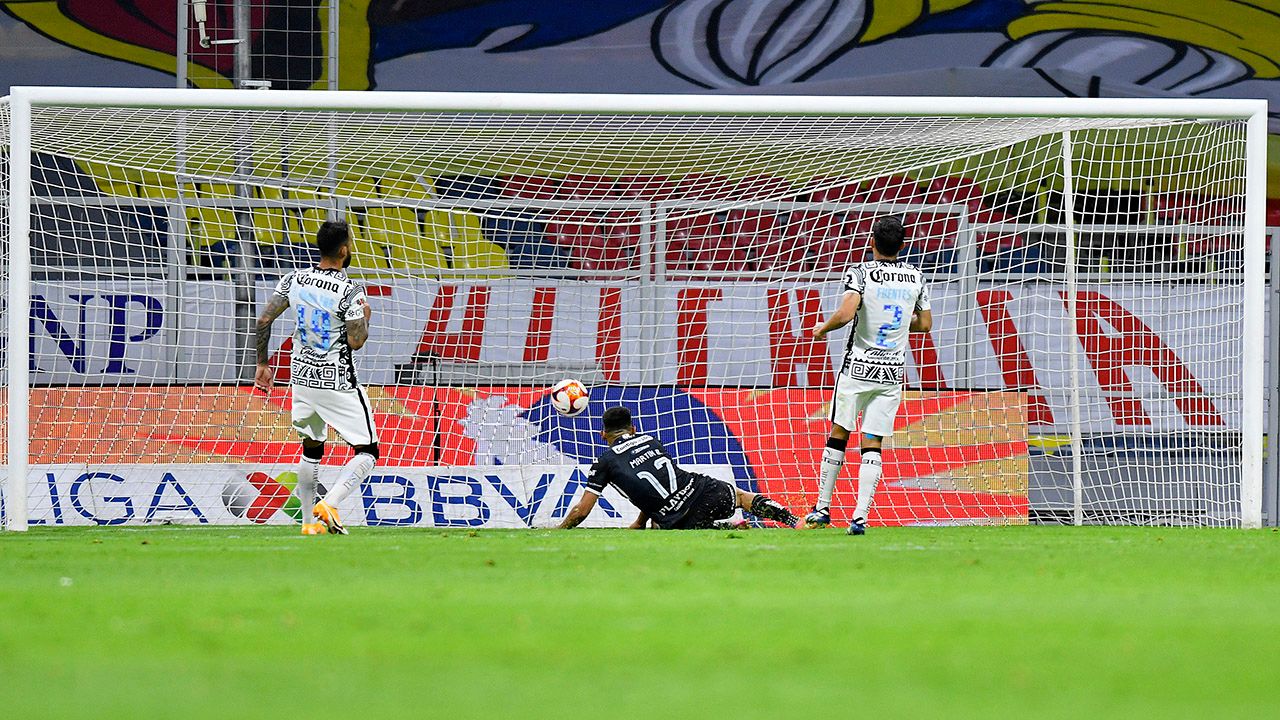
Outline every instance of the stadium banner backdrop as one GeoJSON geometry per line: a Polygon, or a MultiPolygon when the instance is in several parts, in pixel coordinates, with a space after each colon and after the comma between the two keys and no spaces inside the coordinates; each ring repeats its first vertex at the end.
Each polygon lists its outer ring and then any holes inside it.
{"type": "MultiPolygon", "coordinates": [[[[1059,0],[1053,3],[1024,0],[841,0],[616,0],[612,2],[473,0],[337,0],[338,20],[331,25],[328,2],[255,2],[249,21],[257,79],[269,80],[275,89],[328,89],[332,79],[340,89],[495,91],[503,92],[776,93],[847,96],[1258,97],[1280,100],[1280,5],[1274,0],[1059,0]],[[336,58],[319,51],[336,38],[336,58]]],[[[1,94],[8,85],[171,86],[179,65],[174,0],[0,0],[1,94]]],[[[209,0],[211,47],[187,42],[186,80],[197,88],[234,87],[235,54],[229,0],[209,0]]],[[[1271,113],[1269,197],[1280,194],[1280,113],[1271,113]]]]}
{"type": "MultiPolygon", "coordinates": [[[[519,280],[467,285],[397,278],[370,282],[368,289],[374,312],[371,349],[356,355],[360,379],[368,385],[459,384],[440,375],[462,379],[463,384],[511,384],[513,370],[582,368],[595,384],[749,388],[830,388],[843,351],[844,332],[824,343],[812,341],[810,328],[835,309],[843,289],[838,281],[795,285],[669,283],[645,288],[638,284],[519,280]]],[[[1072,350],[1081,354],[1080,392],[1085,433],[1240,429],[1237,367],[1221,359],[1239,357],[1243,342],[1237,330],[1241,288],[1192,284],[1082,285],[1074,324],[1081,341],[1073,348],[1064,289],[1049,283],[1003,286],[979,285],[974,306],[962,311],[962,286],[955,281],[931,283],[936,328],[930,335],[913,337],[907,385],[926,390],[1007,390],[1028,392],[1028,422],[1042,432],[1065,432],[1071,379],[1067,369],[1072,350]]],[[[36,283],[32,304],[32,383],[37,385],[208,384],[238,382],[233,287],[219,282],[184,282],[180,299],[173,298],[165,281],[135,280],[84,284],[36,283]]],[[[287,382],[290,321],[286,316],[274,336],[273,359],[281,382],[287,382]]],[[[256,287],[262,303],[274,284],[264,281],[256,287]]]]}
{"type": "MultiPolygon", "coordinates": [[[[375,386],[368,389],[383,448],[381,464],[340,509],[351,524],[445,527],[544,527],[559,522],[582,491],[591,462],[606,448],[598,430],[603,409],[619,404],[631,407],[641,430],[656,435],[681,467],[774,496],[798,509],[804,503],[827,429],[829,392],[819,389],[778,389],[786,403],[771,393],[739,389],[684,390],[672,387],[599,386],[586,413],[569,419],[552,410],[545,388],[509,387],[457,388],[375,386]]],[[[291,493],[299,448],[288,419],[288,389],[267,396],[242,386],[34,388],[32,401],[43,409],[33,417],[28,507],[33,525],[103,525],[149,523],[290,523],[301,517],[291,493]],[[138,457],[167,458],[164,464],[137,464],[138,457]]],[[[885,453],[882,486],[877,499],[877,523],[1027,523],[1029,470],[1026,393],[908,391],[898,421],[898,431],[885,453]],[[956,428],[956,413],[971,416],[980,427],[956,428]]],[[[589,524],[624,527],[635,518],[635,510],[610,487],[589,524]]],[[[332,442],[319,477],[322,486],[335,480],[351,450],[332,442]]],[[[854,505],[854,484],[842,482],[834,501],[842,508],[854,505]]]]}

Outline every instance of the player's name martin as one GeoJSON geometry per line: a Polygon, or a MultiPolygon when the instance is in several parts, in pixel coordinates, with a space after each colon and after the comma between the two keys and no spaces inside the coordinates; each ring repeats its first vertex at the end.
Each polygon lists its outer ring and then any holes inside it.
{"type": "Polygon", "coordinates": [[[655,458],[660,455],[660,451],[656,448],[653,448],[642,453],[629,461],[630,468],[634,469],[655,458]]]}

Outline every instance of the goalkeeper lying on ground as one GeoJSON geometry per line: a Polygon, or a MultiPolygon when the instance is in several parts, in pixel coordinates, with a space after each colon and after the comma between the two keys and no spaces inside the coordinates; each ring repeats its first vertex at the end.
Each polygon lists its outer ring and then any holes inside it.
{"type": "Polygon", "coordinates": [[[583,498],[572,508],[559,528],[566,529],[576,527],[590,514],[606,485],[612,484],[641,511],[631,528],[644,529],[651,518],[661,529],[709,529],[716,521],[730,517],[738,507],[755,515],[794,527],[798,520],[789,510],[767,496],[744,491],[726,482],[678,468],[660,443],[653,436],[637,433],[629,409],[615,406],[604,413],[602,435],[610,446],[593,465],[583,498]]]}

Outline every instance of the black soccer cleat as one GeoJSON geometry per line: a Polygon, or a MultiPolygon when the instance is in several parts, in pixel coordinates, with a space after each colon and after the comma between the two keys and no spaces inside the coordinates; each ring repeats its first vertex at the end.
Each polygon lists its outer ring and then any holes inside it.
{"type": "Polygon", "coordinates": [[[866,534],[866,522],[865,518],[856,518],[851,521],[847,530],[847,535],[853,536],[856,535],[860,536],[866,534]]]}
{"type": "Polygon", "coordinates": [[[790,527],[795,527],[799,521],[789,510],[776,501],[763,495],[756,495],[749,510],[751,514],[786,525],[790,527]]]}

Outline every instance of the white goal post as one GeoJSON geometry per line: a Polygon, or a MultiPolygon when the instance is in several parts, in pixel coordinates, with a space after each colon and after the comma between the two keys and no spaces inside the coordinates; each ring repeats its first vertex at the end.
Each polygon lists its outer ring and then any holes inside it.
{"type": "MultiPolygon", "coordinates": [[[[288,522],[292,438],[284,387],[267,399],[251,391],[250,322],[278,276],[307,263],[306,239],[323,218],[348,218],[356,232],[354,275],[368,286],[375,315],[369,346],[356,359],[389,453],[343,515],[362,525],[542,526],[561,516],[599,445],[591,425],[607,404],[630,405],[642,429],[659,434],[680,463],[807,509],[829,416],[830,379],[840,366],[844,336],[816,345],[805,332],[839,300],[843,269],[862,258],[871,218],[898,213],[909,226],[906,260],[920,264],[935,292],[935,331],[912,343],[899,431],[887,447],[885,484],[871,519],[888,524],[1063,522],[1260,527],[1264,407],[1266,101],[1255,100],[859,97],[334,92],[15,87],[1,105],[5,255],[6,469],[0,489],[5,529],[64,524],[288,522]],[[593,390],[591,411],[577,419],[550,413],[544,391],[562,376],[578,377],[593,390]]],[[[293,323],[286,314],[276,326],[271,362],[283,364],[293,323]]],[[[847,469],[837,492],[837,516],[850,510],[853,482],[847,469]]],[[[613,495],[602,525],[627,521],[626,501],[613,495]]]]}

